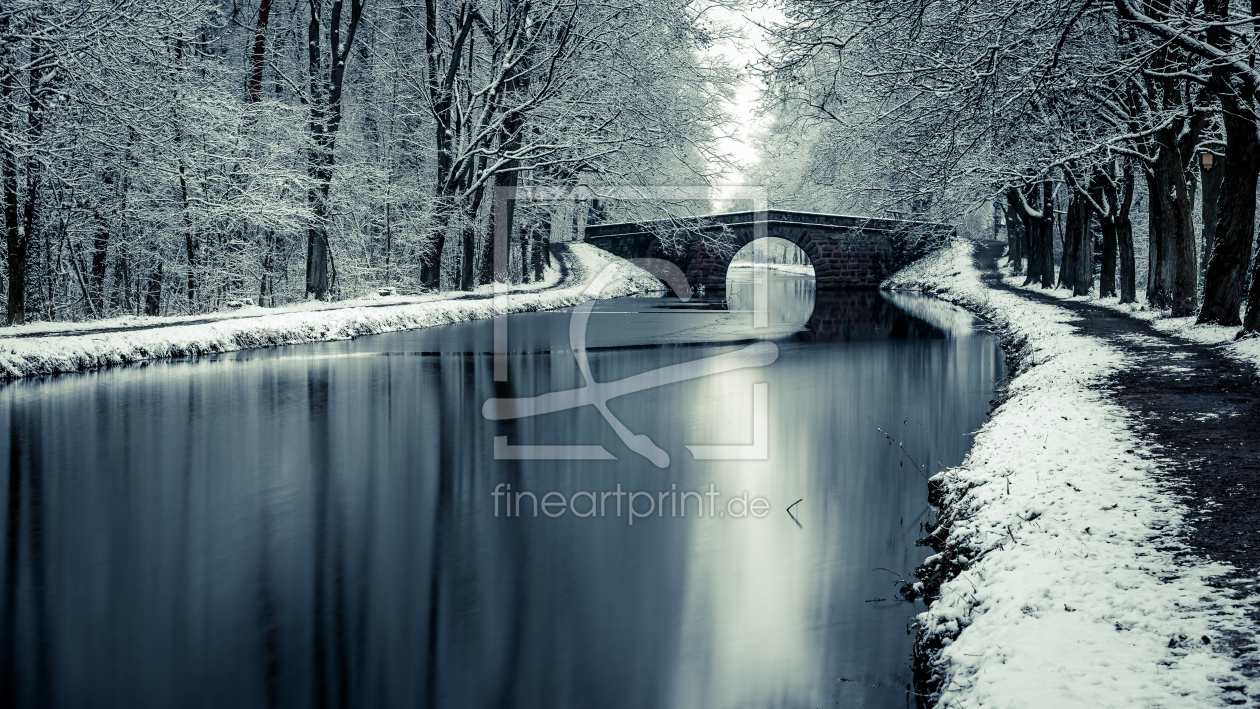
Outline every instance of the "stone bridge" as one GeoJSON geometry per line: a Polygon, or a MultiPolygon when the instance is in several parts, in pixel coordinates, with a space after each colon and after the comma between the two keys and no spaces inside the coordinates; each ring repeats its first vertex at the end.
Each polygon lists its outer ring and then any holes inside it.
{"type": "Polygon", "coordinates": [[[586,242],[625,258],[665,258],[684,270],[691,285],[724,291],[730,260],[741,247],[761,237],[779,237],[795,244],[804,251],[813,266],[818,288],[877,288],[886,277],[925,254],[934,245],[955,232],[947,225],[874,218],[771,210],[766,212],[739,212],[679,220],[595,225],[586,229],[586,242]]]}

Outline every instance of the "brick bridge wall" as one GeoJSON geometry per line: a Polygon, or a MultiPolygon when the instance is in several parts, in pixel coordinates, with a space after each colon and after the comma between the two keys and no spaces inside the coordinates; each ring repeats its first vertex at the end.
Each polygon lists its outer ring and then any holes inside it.
{"type": "Polygon", "coordinates": [[[941,236],[954,231],[945,225],[833,215],[770,211],[760,220],[751,212],[724,214],[673,223],[662,222],[609,224],[587,227],[586,242],[626,258],[664,258],[682,267],[692,286],[702,285],[709,289],[725,289],[727,271],[732,257],[740,248],[761,236],[782,238],[795,244],[804,251],[814,268],[817,285],[822,288],[876,288],[888,276],[924,254],[923,236],[941,236]],[[665,253],[657,234],[671,232],[679,234],[680,253],[665,253]],[[722,248],[715,248],[718,238],[701,238],[697,234],[718,237],[724,228],[729,230],[731,240],[722,248]]]}

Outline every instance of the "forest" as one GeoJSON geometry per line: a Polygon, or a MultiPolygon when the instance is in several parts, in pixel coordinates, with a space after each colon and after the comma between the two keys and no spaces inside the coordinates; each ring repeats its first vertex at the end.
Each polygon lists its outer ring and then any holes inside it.
{"type": "Polygon", "coordinates": [[[269,307],[306,298],[335,299],[383,284],[406,289],[471,289],[493,277],[489,227],[500,210],[514,242],[512,279],[530,278],[520,259],[537,258],[540,243],[604,208],[494,200],[495,187],[704,183],[715,174],[716,142],[728,119],[722,105],[738,75],[710,50],[726,31],[699,3],[658,0],[631,3],[554,0],[387,0],[17,0],[0,6],[0,189],[3,193],[5,321],[76,320],[123,315],[182,315],[248,302],[269,307]]]}
{"type": "Polygon", "coordinates": [[[799,0],[782,5],[785,18],[770,30],[763,69],[767,109],[775,117],[760,142],[762,160],[753,172],[780,208],[811,208],[820,211],[891,211],[968,226],[970,232],[1009,235],[1011,261],[1032,282],[1134,302],[1141,290],[1149,306],[1206,323],[1241,327],[1240,333],[1260,333],[1260,289],[1254,245],[1257,177],[1260,172],[1260,141],[1257,137],[1257,40],[1260,35],[1260,4],[1219,0],[997,0],[880,2],[875,0],[799,0]]]}
{"type": "MultiPolygon", "coordinates": [[[[716,185],[731,175],[732,160],[721,141],[756,124],[757,161],[739,167],[743,184],[770,188],[772,207],[947,222],[1009,238],[1011,260],[1032,283],[1136,301],[1203,321],[1260,332],[1260,288],[1253,244],[1260,151],[1257,123],[1259,5],[1219,0],[911,0],[621,1],[615,0],[73,0],[59,3],[19,0],[0,7],[0,186],[4,227],[3,298],[6,322],[199,313],[243,302],[267,306],[356,295],[382,285],[408,290],[472,289],[493,279],[493,224],[504,219],[512,265],[500,279],[529,280],[548,238],[572,236],[588,222],[626,213],[617,204],[496,200],[497,188],[716,185]],[[759,89],[758,117],[732,115],[732,95],[750,83],[759,89]]],[[[677,205],[693,214],[711,205],[677,205]]]]}

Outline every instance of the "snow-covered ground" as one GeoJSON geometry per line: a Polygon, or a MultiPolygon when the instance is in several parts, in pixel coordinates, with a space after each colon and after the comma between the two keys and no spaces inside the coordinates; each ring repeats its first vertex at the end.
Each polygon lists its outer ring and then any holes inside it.
{"type": "Polygon", "coordinates": [[[938,473],[945,499],[943,523],[936,533],[946,537],[945,551],[928,559],[927,565],[949,566],[940,596],[918,619],[929,646],[941,647],[934,665],[942,680],[941,707],[1213,707],[1244,696],[1222,688],[1246,684],[1233,674],[1230,657],[1212,650],[1212,642],[1227,632],[1251,632],[1241,608],[1206,581],[1226,568],[1174,555],[1183,548],[1174,535],[1183,522],[1183,509],[1158,489],[1153,476],[1159,463],[1133,432],[1130,415],[1092,386],[1123,365],[1120,351],[1100,340],[1074,333],[1067,310],[985,287],[973,262],[974,244],[962,241],[892,277],[884,287],[933,293],[982,314],[1009,341],[1023,346],[1004,401],[976,436],[974,446],[961,466],[938,473]]]}
{"type": "MultiPolygon", "coordinates": [[[[165,317],[127,317],[83,323],[37,323],[0,329],[0,379],[76,371],[148,360],[317,341],[347,339],[363,335],[434,326],[494,316],[496,306],[489,285],[470,295],[446,293],[412,297],[378,296],[332,303],[315,301],[278,308],[247,307],[235,311],[195,316],[165,317]]],[[[660,280],[596,247],[575,242],[557,249],[569,272],[562,283],[560,269],[548,269],[543,282],[514,287],[506,311],[517,312],[570,307],[586,299],[585,290],[609,265],[627,276],[605,288],[599,297],[608,298],[662,289],[660,280]]]]}
{"type": "MultiPolygon", "coordinates": [[[[1070,289],[1062,288],[1043,290],[1037,284],[1026,287],[1066,300],[1082,301],[1126,313],[1133,317],[1149,321],[1154,328],[1188,340],[1205,344],[1222,345],[1225,354],[1250,362],[1260,368],[1260,338],[1250,338],[1242,340],[1234,340],[1241,328],[1213,325],[1196,325],[1194,317],[1171,318],[1168,310],[1152,309],[1145,303],[1145,293],[1138,293],[1138,303],[1121,304],[1118,297],[1073,296],[1070,289]]],[[[1009,263],[1003,258],[1002,271],[1005,283],[1015,287],[1023,287],[1024,275],[1014,275],[1009,263]]]]}
{"type": "MultiPolygon", "coordinates": [[[[800,275],[808,275],[813,276],[815,273],[813,266],[806,264],[791,264],[769,263],[765,267],[785,273],[790,273],[800,275]]],[[[748,261],[732,262],[729,268],[734,269],[754,269],[755,263],[748,261]]]]}

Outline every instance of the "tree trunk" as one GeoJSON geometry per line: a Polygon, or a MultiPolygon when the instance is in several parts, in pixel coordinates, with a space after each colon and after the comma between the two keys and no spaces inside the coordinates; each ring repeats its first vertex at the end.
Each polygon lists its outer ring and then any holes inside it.
{"type": "Polygon", "coordinates": [[[1030,234],[1027,228],[1028,224],[1027,220],[1020,217],[1017,221],[1016,228],[1018,232],[1018,242],[1020,246],[1021,257],[1024,262],[1025,269],[1027,269],[1032,250],[1030,234]]]}
{"type": "Polygon", "coordinates": [[[275,244],[274,230],[266,229],[263,233],[263,249],[262,272],[259,288],[259,299],[258,306],[263,307],[274,306],[274,301],[268,301],[269,297],[274,298],[274,286],[275,244]]]}
{"type": "Polygon", "coordinates": [[[1147,283],[1146,287],[1147,303],[1153,307],[1166,307],[1166,295],[1171,286],[1163,282],[1162,255],[1163,235],[1166,230],[1163,206],[1167,200],[1159,200],[1156,195],[1160,188],[1154,176],[1148,172],[1146,176],[1148,191],[1148,237],[1147,260],[1147,283]]]}
{"type": "MultiPolygon", "coordinates": [[[[1204,174],[1205,257],[1207,261],[1203,304],[1198,323],[1239,324],[1239,309],[1246,270],[1251,259],[1254,235],[1257,179],[1260,172],[1260,141],[1257,136],[1257,116],[1253,106],[1255,88],[1253,83],[1238,76],[1239,71],[1227,62],[1213,63],[1209,88],[1219,98],[1226,137],[1225,155],[1221,165],[1204,174]],[[1210,179],[1219,180],[1219,195],[1215,202],[1215,229],[1209,236],[1207,202],[1210,179]]],[[[1221,52],[1233,51],[1234,39],[1227,23],[1231,16],[1229,0],[1204,0],[1204,10],[1211,23],[1207,30],[1207,42],[1221,52]]],[[[1260,331],[1260,261],[1252,269],[1246,314],[1241,323],[1245,334],[1260,331]]],[[[1260,2],[1252,0],[1250,10],[1253,15],[1260,11],[1260,2]]],[[[1256,58],[1253,47],[1248,63],[1254,68],[1256,58]]]]}
{"type": "Polygon", "coordinates": [[[537,237],[534,241],[532,250],[532,263],[534,274],[534,282],[541,282],[544,276],[543,265],[543,250],[549,247],[551,226],[551,222],[549,218],[543,220],[540,225],[537,237]]]}
{"type": "Polygon", "coordinates": [[[25,297],[26,287],[27,248],[29,241],[19,225],[18,216],[18,180],[16,163],[12,150],[3,149],[3,154],[0,158],[0,187],[3,191],[3,208],[5,224],[8,274],[7,311],[7,325],[21,324],[25,322],[26,301],[25,297]]]}
{"type": "Polygon", "coordinates": [[[1120,277],[1120,303],[1136,303],[1136,263],[1131,220],[1126,219],[1116,223],[1116,228],[1120,277]]]}
{"type": "Polygon", "coordinates": [[[473,27],[474,16],[466,6],[461,6],[457,32],[450,50],[444,54],[439,47],[439,17],[441,11],[437,0],[425,0],[425,55],[428,71],[425,89],[434,121],[434,134],[436,150],[436,192],[433,233],[430,250],[421,263],[421,286],[435,290],[440,289],[442,261],[449,221],[456,209],[457,177],[452,174],[456,136],[453,93],[453,82],[463,57],[463,47],[473,27]],[[444,55],[450,65],[443,65],[441,60],[444,55]]]}
{"type": "Polygon", "coordinates": [[[1093,287],[1094,238],[1092,231],[1093,208],[1089,201],[1082,197],[1075,200],[1077,215],[1076,220],[1077,232],[1073,239],[1075,243],[1074,263],[1071,265],[1075,272],[1073,278],[1073,295],[1078,296],[1088,296],[1093,287]]]}
{"type": "Polygon", "coordinates": [[[308,298],[325,299],[329,288],[327,266],[327,237],[325,220],[329,212],[326,197],[326,187],[331,176],[325,120],[326,82],[322,75],[322,53],[320,47],[320,23],[315,1],[309,3],[309,19],[307,40],[310,118],[309,127],[313,143],[308,156],[308,172],[314,183],[308,188],[308,206],[311,211],[307,232],[308,240],[305,279],[305,293],[308,298]]]}
{"type": "Polygon", "coordinates": [[[460,281],[459,286],[461,290],[470,291],[475,290],[475,270],[474,266],[475,254],[475,236],[476,232],[474,222],[465,222],[461,227],[460,281]]]}
{"type": "Polygon", "coordinates": [[[1015,275],[1023,271],[1024,245],[1025,240],[1022,219],[1018,214],[1017,208],[1011,205],[1008,198],[1004,203],[1004,213],[1006,221],[1006,230],[1008,245],[1008,261],[1015,275]]]}
{"type": "Polygon", "coordinates": [[[452,207],[449,196],[440,194],[434,204],[433,224],[431,228],[430,251],[422,257],[420,265],[420,281],[422,286],[435,291],[440,290],[441,284],[441,272],[442,258],[446,241],[446,232],[452,207]]]}
{"type": "MultiPolygon", "coordinates": [[[[187,296],[189,303],[189,312],[196,311],[196,302],[197,282],[196,278],[197,254],[197,241],[189,211],[188,195],[185,177],[185,168],[181,158],[179,166],[179,183],[181,191],[182,210],[185,232],[185,247],[187,262],[187,296]]],[[[180,139],[178,131],[174,140],[178,143],[180,139]]]]}
{"type": "Polygon", "coordinates": [[[1043,262],[1044,252],[1041,243],[1042,234],[1041,221],[1025,209],[1025,203],[1035,211],[1040,200],[1040,186],[1035,186],[1023,196],[1013,188],[1007,191],[1007,203],[1019,218],[1023,244],[1027,265],[1026,278],[1023,285],[1027,286],[1038,281],[1044,270],[1043,262]]]}
{"type": "Polygon", "coordinates": [[[19,300],[10,313],[10,322],[19,323],[25,321],[29,247],[36,232],[36,210],[42,179],[42,167],[33,148],[41,142],[44,125],[44,104],[49,88],[44,78],[50,70],[44,63],[47,59],[42,43],[33,40],[31,47],[31,67],[29,71],[27,141],[30,152],[27,157],[25,168],[26,185],[22,219],[22,231],[17,242],[16,253],[10,253],[10,261],[18,263],[18,268],[11,272],[10,303],[16,296],[19,300]]]}
{"type": "MultiPolygon", "coordinates": [[[[249,55],[250,67],[246,88],[246,101],[251,104],[258,104],[261,100],[266,52],[266,36],[272,0],[260,0],[259,11],[256,23],[253,45],[249,55]]],[[[274,297],[274,268],[275,264],[274,231],[266,228],[262,233],[262,251],[261,276],[259,280],[259,306],[265,308],[268,304],[269,293],[274,297]]],[[[251,126],[253,121],[252,116],[249,120],[251,126]]]]}
{"type": "Polygon", "coordinates": [[[90,276],[91,296],[95,302],[97,312],[105,314],[105,282],[107,266],[108,244],[110,235],[108,227],[100,215],[96,213],[90,276]]]}
{"type": "MultiPolygon", "coordinates": [[[[475,190],[472,198],[466,209],[461,225],[462,254],[460,264],[460,289],[466,291],[473,291],[478,283],[475,256],[475,250],[477,226],[477,219],[484,193],[484,186],[475,190]]],[[[487,248],[491,247],[491,240],[487,240],[487,248]]]]}
{"type": "Polygon", "coordinates": [[[1043,288],[1052,288],[1054,284],[1054,234],[1053,234],[1055,218],[1053,185],[1049,182],[1042,182],[1042,195],[1041,212],[1043,216],[1036,220],[1039,224],[1041,233],[1040,237],[1041,259],[1041,284],[1043,288]]]}
{"type": "Polygon", "coordinates": [[[1246,312],[1243,321],[1243,328],[1239,335],[1255,335],[1260,334],[1260,259],[1256,259],[1252,265],[1250,287],[1248,295],[1246,312]]]}
{"type": "MultiPolygon", "coordinates": [[[[1016,273],[1018,271],[1018,265],[1021,260],[1018,248],[1016,233],[1008,218],[1006,221],[1005,235],[1007,244],[1007,255],[1008,263],[1016,273]]],[[[995,226],[995,240],[997,235],[995,226]]],[[[997,220],[995,216],[995,224],[997,220]]]]}
{"type": "Polygon", "coordinates": [[[6,236],[8,271],[7,320],[8,325],[24,324],[26,317],[26,300],[28,248],[29,241],[18,223],[16,199],[10,204],[10,198],[16,195],[16,180],[9,184],[9,174],[5,174],[5,198],[6,236]]]}
{"type": "Polygon", "coordinates": [[[260,0],[259,11],[256,26],[253,46],[250,55],[250,72],[247,82],[247,102],[252,103],[258,103],[261,99],[262,84],[265,65],[266,32],[269,21],[272,0],[260,0]]]}
{"type": "Polygon", "coordinates": [[[151,271],[147,281],[147,285],[145,297],[145,315],[155,317],[160,315],[160,309],[163,274],[162,263],[159,261],[155,268],[151,271]]]}
{"type": "Polygon", "coordinates": [[[1149,177],[1151,209],[1151,250],[1154,255],[1151,286],[1148,292],[1148,299],[1153,308],[1171,308],[1174,318],[1193,314],[1197,298],[1197,258],[1188,189],[1185,179],[1181,155],[1173,128],[1167,128],[1158,132],[1159,153],[1149,177]]]}
{"type": "MultiPolygon", "coordinates": [[[[1222,184],[1224,172],[1222,168],[1223,156],[1214,156],[1214,165],[1212,169],[1200,169],[1200,178],[1202,185],[1202,216],[1203,228],[1202,233],[1203,241],[1200,266],[1200,277],[1206,280],[1206,273],[1214,247],[1218,220],[1218,202],[1222,184]]],[[[1205,280],[1205,290],[1207,285],[1205,280]]]]}
{"type": "Polygon", "coordinates": [[[1030,215],[1023,214],[1021,209],[1021,225],[1025,236],[1025,240],[1028,245],[1027,256],[1027,266],[1026,277],[1023,285],[1026,286],[1037,282],[1042,271],[1041,262],[1042,249],[1040,247],[1040,237],[1039,226],[1030,215]]]}
{"type": "Polygon", "coordinates": [[[1018,210],[1023,221],[1028,247],[1028,268],[1025,286],[1039,281],[1044,289],[1054,286],[1053,241],[1054,211],[1053,206],[1053,187],[1048,181],[1032,186],[1028,201],[1028,209],[1024,209],[1024,201],[1016,191],[1008,192],[1008,197],[1012,205],[1018,205],[1018,210]]]}
{"type": "MultiPolygon", "coordinates": [[[[26,285],[27,246],[30,241],[19,226],[18,183],[17,161],[11,146],[0,146],[0,189],[2,195],[8,270],[7,315],[7,325],[24,324],[26,305],[25,297],[26,285]]],[[[0,77],[0,109],[3,113],[3,123],[0,128],[5,135],[14,135],[16,131],[16,107],[11,104],[17,77],[5,70],[0,77]]],[[[10,18],[6,15],[0,19],[0,36],[7,34],[10,18]]]]}
{"type": "Polygon", "coordinates": [[[1116,297],[1116,275],[1118,248],[1117,239],[1117,230],[1114,217],[1100,218],[1099,224],[1102,235],[1102,249],[1101,270],[1099,280],[1099,296],[1104,297],[1116,297]]]}
{"type": "MultiPolygon", "coordinates": [[[[1216,212],[1216,227],[1207,264],[1207,274],[1203,283],[1203,308],[1198,315],[1198,322],[1211,322],[1218,325],[1242,325],[1239,315],[1247,267],[1251,260],[1251,242],[1255,232],[1256,206],[1256,182],[1260,172],[1260,142],[1256,138],[1255,118],[1239,117],[1239,112],[1227,110],[1223,112],[1227,140],[1225,161],[1210,172],[1217,173],[1220,187],[1216,212]]],[[[1207,251],[1207,230],[1205,226],[1202,237],[1207,251]]],[[[1207,199],[1206,179],[1202,197],[1207,199]]]]}
{"type": "MultiPolygon", "coordinates": [[[[1150,177],[1148,187],[1150,202],[1148,261],[1148,282],[1147,299],[1151,307],[1164,309],[1172,307],[1175,284],[1175,253],[1173,245],[1173,235],[1178,229],[1177,209],[1172,192],[1173,188],[1166,174],[1168,168],[1164,166],[1164,175],[1157,174],[1150,177]]],[[[1160,170],[1157,164],[1155,169],[1158,174],[1160,170]]]]}
{"type": "Polygon", "coordinates": [[[1132,230],[1131,213],[1135,189],[1135,180],[1132,161],[1122,158],[1116,166],[1122,170],[1120,175],[1111,174],[1111,178],[1104,183],[1104,197],[1108,200],[1110,220],[1114,225],[1119,273],[1119,289],[1120,303],[1133,303],[1136,298],[1136,280],[1134,247],[1132,230]]]}
{"type": "Polygon", "coordinates": [[[306,295],[321,300],[328,298],[333,284],[330,275],[331,250],[328,237],[329,197],[335,159],[336,138],[342,118],[342,92],[346,66],[362,16],[363,0],[352,0],[349,26],[343,39],[341,32],[343,0],[334,0],[329,9],[329,37],[330,57],[329,78],[323,78],[319,15],[317,9],[318,0],[308,0],[310,20],[307,34],[308,72],[310,87],[310,130],[314,144],[308,158],[308,172],[315,182],[308,192],[308,201],[313,215],[308,226],[308,244],[306,278],[306,295]]]}
{"type": "Polygon", "coordinates": [[[1042,287],[1048,289],[1054,287],[1055,270],[1053,254],[1054,248],[1054,226],[1055,218],[1052,212],[1052,216],[1041,220],[1042,238],[1041,246],[1043,250],[1041,282],[1042,287]]]}
{"type": "MultiPolygon", "coordinates": [[[[492,280],[507,283],[506,265],[507,241],[501,249],[496,246],[499,239],[510,240],[516,207],[516,189],[519,185],[520,171],[520,160],[510,158],[504,165],[504,171],[495,176],[495,192],[491,205],[491,235],[484,250],[481,282],[488,282],[492,280]],[[496,257],[505,261],[500,267],[503,273],[496,273],[494,262],[496,257]]],[[[519,151],[523,142],[524,114],[514,111],[505,116],[499,136],[499,154],[511,154],[519,151]]],[[[530,75],[528,71],[516,71],[505,83],[503,93],[511,98],[528,88],[530,75]]]]}
{"type": "Polygon", "coordinates": [[[523,284],[530,282],[529,259],[531,229],[523,229],[520,238],[521,273],[520,282],[523,284]]]}
{"type": "Polygon", "coordinates": [[[308,243],[306,270],[306,296],[321,300],[328,299],[330,289],[329,268],[329,249],[327,231],[327,220],[330,214],[328,200],[331,165],[325,165],[312,156],[311,174],[316,182],[308,191],[308,199],[312,212],[307,231],[308,243]]]}
{"type": "Polygon", "coordinates": [[[1251,260],[1255,223],[1257,181],[1260,176],[1260,141],[1257,137],[1256,117],[1227,93],[1220,97],[1224,106],[1223,117],[1227,136],[1226,157],[1222,164],[1205,174],[1204,200],[1208,197],[1208,175],[1216,173],[1215,181],[1219,186],[1219,196],[1217,200],[1215,234],[1208,252],[1208,233],[1205,220],[1205,252],[1210,253],[1205,276],[1203,307],[1196,322],[1232,326],[1241,324],[1240,314],[1246,271],[1251,260]]]}
{"type": "Polygon", "coordinates": [[[1077,262],[1077,257],[1082,238],[1082,232],[1080,203],[1082,199],[1072,189],[1067,206],[1066,223],[1063,232],[1063,244],[1059,274],[1059,286],[1075,290],[1075,284],[1078,271],[1077,262]]]}
{"type": "Polygon", "coordinates": [[[509,237],[514,220],[516,177],[515,172],[497,175],[494,179],[489,221],[490,231],[483,245],[477,277],[479,283],[501,282],[506,283],[506,278],[500,278],[496,270],[496,253],[497,245],[500,239],[509,237]]]}

